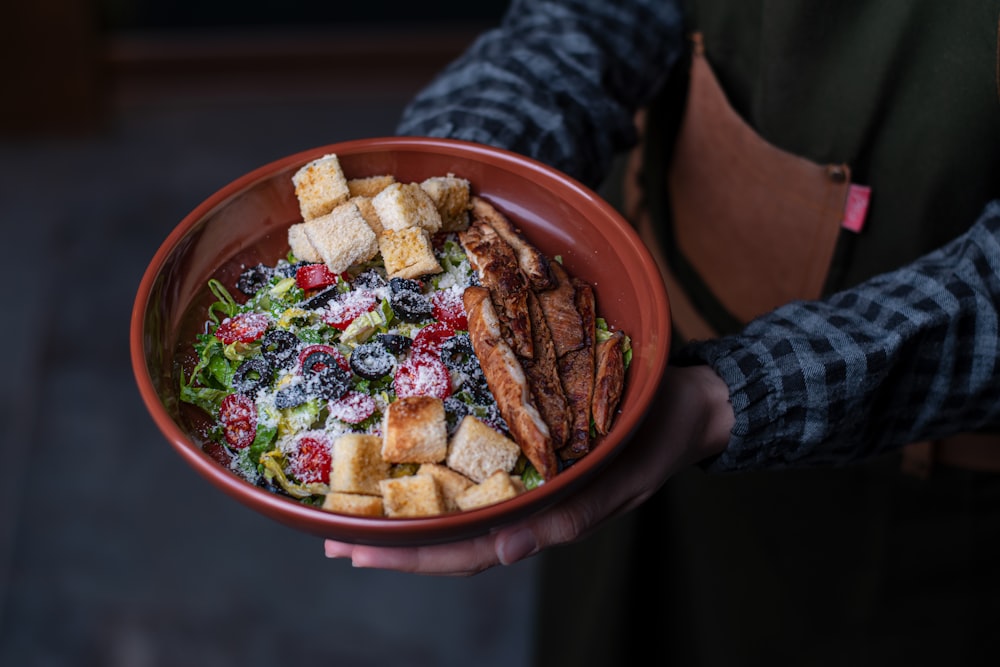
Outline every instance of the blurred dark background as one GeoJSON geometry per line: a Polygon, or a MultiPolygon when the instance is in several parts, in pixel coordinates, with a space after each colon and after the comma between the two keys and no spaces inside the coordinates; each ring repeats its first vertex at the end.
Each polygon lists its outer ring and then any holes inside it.
{"type": "Polygon", "coordinates": [[[286,529],[228,499],[185,466],[154,427],[139,398],[129,361],[128,328],[135,291],[147,263],[172,227],[210,193],[262,164],[300,150],[347,139],[390,134],[406,101],[483,29],[498,20],[506,1],[416,3],[381,0],[359,2],[42,0],[6,4],[0,24],[0,64],[3,92],[0,108],[0,230],[3,234],[2,417],[0,508],[0,665],[145,667],[301,664],[376,665],[526,665],[533,624],[533,561],[464,579],[423,577],[363,570],[323,558],[322,540],[286,529]]]}

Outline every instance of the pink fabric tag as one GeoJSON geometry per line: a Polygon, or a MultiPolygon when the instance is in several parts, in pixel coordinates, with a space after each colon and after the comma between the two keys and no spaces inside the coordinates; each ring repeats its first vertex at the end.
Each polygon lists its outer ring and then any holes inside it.
{"type": "Polygon", "coordinates": [[[858,233],[861,231],[865,223],[871,192],[871,187],[854,184],[851,183],[847,196],[842,224],[842,228],[858,233]]]}

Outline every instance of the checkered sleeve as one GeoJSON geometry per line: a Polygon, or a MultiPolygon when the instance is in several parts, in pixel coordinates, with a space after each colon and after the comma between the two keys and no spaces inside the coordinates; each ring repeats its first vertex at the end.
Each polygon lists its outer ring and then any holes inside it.
{"type": "Polygon", "coordinates": [[[708,471],[729,471],[816,465],[844,464],[876,455],[914,441],[938,438],[966,430],[1000,428],[1000,347],[998,340],[998,304],[1000,300],[1000,199],[989,204],[976,224],[956,240],[907,266],[821,300],[788,304],[750,323],[739,334],[690,344],[676,355],[675,364],[708,363],[728,383],[736,420],[727,450],[704,465],[708,471]]]}
{"type": "Polygon", "coordinates": [[[444,69],[406,108],[397,129],[397,134],[458,138],[505,148],[543,161],[594,187],[600,184],[615,154],[635,144],[634,113],[664,81],[682,48],[682,14],[677,2],[664,0],[513,0],[500,26],[480,36],[461,57],[444,69]]]}

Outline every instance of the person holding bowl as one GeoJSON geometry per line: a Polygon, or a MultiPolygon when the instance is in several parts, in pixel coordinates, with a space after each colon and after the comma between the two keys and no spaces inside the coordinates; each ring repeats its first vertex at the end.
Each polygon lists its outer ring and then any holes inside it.
{"type": "Polygon", "coordinates": [[[658,402],[622,454],[588,488],[545,512],[471,541],[408,549],[381,548],[326,541],[326,554],[362,566],[432,574],[471,574],[543,553],[538,657],[541,664],[628,664],[651,651],[685,664],[979,664],[1000,648],[1000,405],[1000,180],[1000,92],[997,87],[999,2],[978,2],[960,12],[941,3],[754,2],[638,0],[514,0],[500,25],[482,36],[411,101],[399,125],[399,134],[459,138],[507,148],[555,166],[615,200],[658,257],[671,300],[676,343],[658,402]]]}

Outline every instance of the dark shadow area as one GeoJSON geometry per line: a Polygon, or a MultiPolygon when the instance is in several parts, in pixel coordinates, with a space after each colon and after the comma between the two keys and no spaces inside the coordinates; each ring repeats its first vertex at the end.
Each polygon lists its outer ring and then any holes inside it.
{"type": "MultiPolygon", "coordinates": [[[[267,64],[302,59],[279,30],[261,30],[260,51],[248,48],[227,60],[223,49],[210,58],[192,47],[192,34],[178,28],[163,36],[173,53],[134,35],[102,35],[95,65],[103,72],[99,120],[84,131],[17,131],[7,117],[0,145],[0,221],[3,231],[5,306],[0,341],[7,352],[0,388],[5,483],[0,486],[0,666],[256,666],[281,664],[402,665],[523,665],[528,660],[534,574],[532,562],[466,579],[421,577],[362,570],[324,558],[321,540],[284,528],[225,497],[183,464],[154,426],[140,401],[129,362],[128,329],[134,295],[145,266],[169,231],[207,195],[254,168],[293,152],[348,139],[391,134],[405,101],[432,73],[437,60],[454,55],[472,36],[458,31],[430,59],[412,42],[412,60],[424,65],[396,76],[387,67],[366,72],[349,50],[323,52],[352,62],[353,78],[332,67],[323,75],[295,77],[267,64]]],[[[10,71],[30,54],[6,51],[2,69],[10,71]]],[[[366,35],[385,35],[377,24],[367,24],[366,35]]],[[[378,41],[365,47],[378,53],[378,41]]]]}
{"type": "Polygon", "coordinates": [[[250,26],[301,26],[393,23],[409,26],[423,26],[451,22],[494,21],[508,5],[508,0],[479,0],[475,2],[456,0],[441,0],[431,3],[416,3],[403,0],[380,0],[376,2],[332,2],[328,0],[284,0],[280,2],[261,0],[214,0],[210,1],[183,0],[166,3],[153,0],[101,0],[99,4],[105,22],[112,29],[147,29],[250,26]]]}

